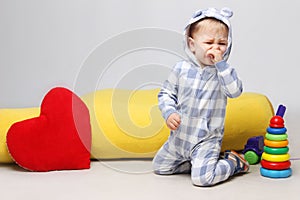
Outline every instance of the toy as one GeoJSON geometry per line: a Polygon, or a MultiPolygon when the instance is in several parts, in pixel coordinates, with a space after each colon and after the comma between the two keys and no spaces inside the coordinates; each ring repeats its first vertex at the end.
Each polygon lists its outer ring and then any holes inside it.
{"type": "Polygon", "coordinates": [[[292,171],[291,168],[283,170],[272,170],[264,168],[260,168],[260,172],[262,176],[272,178],[284,178],[288,177],[292,175],[292,171]]]}
{"type": "Polygon", "coordinates": [[[289,149],[286,145],[286,147],[278,148],[273,148],[266,146],[264,146],[264,152],[271,154],[284,154],[288,153],[289,149]]]}
{"type": "Polygon", "coordinates": [[[282,162],[270,162],[263,159],[260,163],[261,163],[262,168],[274,170],[280,170],[289,169],[291,165],[291,162],[289,160],[282,162]]]}
{"type": "Polygon", "coordinates": [[[287,132],[287,129],[285,127],[281,128],[276,128],[268,127],[267,129],[267,133],[274,134],[283,134],[287,132]]]}
{"type": "Polygon", "coordinates": [[[290,168],[291,164],[289,160],[290,156],[288,153],[289,149],[287,145],[288,145],[287,135],[286,133],[287,129],[284,126],[284,122],[283,118],[286,108],[285,106],[281,105],[277,109],[276,115],[271,118],[270,123],[265,136],[266,138],[264,141],[265,146],[264,147],[264,151],[262,155],[261,165],[260,172],[262,176],[270,178],[286,178],[292,175],[292,169],[290,168]]]}
{"type": "Polygon", "coordinates": [[[287,134],[274,134],[266,133],[265,138],[266,136],[266,139],[273,141],[280,141],[287,140],[288,136],[287,134]]]}
{"type": "Polygon", "coordinates": [[[255,136],[257,137],[252,137],[248,139],[246,145],[245,144],[244,149],[242,152],[244,155],[245,160],[247,160],[250,165],[257,164],[260,160],[262,154],[264,150],[264,137],[262,136],[255,136]]]}
{"type": "Polygon", "coordinates": [[[266,139],[265,138],[264,143],[265,145],[269,147],[279,148],[286,147],[288,144],[288,140],[278,141],[274,141],[266,139]]]}
{"type": "Polygon", "coordinates": [[[40,114],[39,116],[14,123],[9,129],[7,135],[7,147],[11,156],[18,165],[31,171],[41,171],[39,172],[58,170],[67,170],[86,169],[90,168],[91,131],[89,111],[83,101],[71,91],[64,88],[52,88],[45,96],[42,102],[40,114]]]}
{"type": "Polygon", "coordinates": [[[288,161],[290,157],[290,155],[288,153],[284,154],[269,154],[265,152],[263,152],[262,157],[262,159],[267,161],[274,162],[281,162],[288,161]]]}

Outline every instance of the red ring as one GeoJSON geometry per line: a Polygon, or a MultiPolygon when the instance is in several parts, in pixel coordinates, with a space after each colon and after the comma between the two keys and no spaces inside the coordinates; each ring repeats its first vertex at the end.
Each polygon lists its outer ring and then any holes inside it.
{"type": "Polygon", "coordinates": [[[291,162],[289,160],[284,162],[270,162],[265,160],[261,160],[261,166],[264,168],[274,170],[282,170],[290,168],[291,164],[291,162]]]}

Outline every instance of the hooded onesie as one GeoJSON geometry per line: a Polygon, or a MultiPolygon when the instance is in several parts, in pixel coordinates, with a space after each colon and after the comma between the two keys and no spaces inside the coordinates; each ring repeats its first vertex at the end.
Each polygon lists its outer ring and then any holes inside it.
{"type": "Polygon", "coordinates": [[[179,113],[181,120],[180,126],[175,130],[170,132],[170,136],[154,157],[153,161],[154,173],[161,174],[191,173],[191,178],[194,185],[203,186],[210,186],[225,180],[235,173],[235,165],[231,160],[223,159],[219,159],[224,131],[224,122],[227,99],[237,97],[242,93],[242,82],[238,77],[235,70],[226,62],[231,50],[232,42],[231,25],[229,19],[233,14],[231,10],[227,8],[219,10],[212,8],[197,11],[189,21],[184,31],[184,47],[187,55],[187,59],[178,62],[173,68],[168,78],[163,84],[158,96],[159,107],[165,120],[174,112],[179,113]],[[206,18],[214,18],[224,23],[228,28],[228,44],[222,60],[214,65],[201,67],[195,56],[190,50],[188,46],[188,41],[190,25],[206,18]]]}

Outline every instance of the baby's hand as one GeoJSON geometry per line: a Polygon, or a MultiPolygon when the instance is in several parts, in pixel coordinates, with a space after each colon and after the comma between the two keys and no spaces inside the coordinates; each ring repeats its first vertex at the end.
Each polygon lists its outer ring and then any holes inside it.
{"type": "Polygon", "coordinates": [[[179,126],[181,122],[180,115],[177,113],[172,113],[168,118],[166,122],[166,123],[169,129],[170,128],[172,130],[176,130],[179,126]]]}
{"type": "Polygon", "coordinates": [[[223,56],[221,51],[219,50],[212,50],[214,49],[210,50],[207,52],[207,56],[210,58],[212,63],[214,64],[221,61],[222,59],[223,61],[223,56]]]}

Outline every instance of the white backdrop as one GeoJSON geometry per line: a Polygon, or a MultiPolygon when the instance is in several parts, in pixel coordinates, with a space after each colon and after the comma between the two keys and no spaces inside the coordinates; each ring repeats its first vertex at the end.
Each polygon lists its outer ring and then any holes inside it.
{"type": "Polygon", "coordinates": [[[72,89],[80,95],[98,89],[115,87],[132,89],[152,87],[158,87],[165,78],[170,67],[182,57],[182,39],[181,34],[186,22],[197,9],[209,7],[229,7],[235,12],[232,18],[233,32],[233,49],[229,60],[230,64],[236,68],[244,84],[244,91],[261,93],[267,95],[275,107],[281,103],[285,104],[290,117],[300,115],[298,63],[300,42],[299,38],[300,34],[299,22],[300,16],[300,7],[298,1],[294,0],[286,1],[260,0],[242,1],[238,0],[224,1],[208,0],[204,1],[196,0],[151,0],[147,1],[133,0],[27,0],[0,0],[0,108],[13,108],[39,106],[42,98],[49,89],[56,86],[63,86],[72,89]]]}

